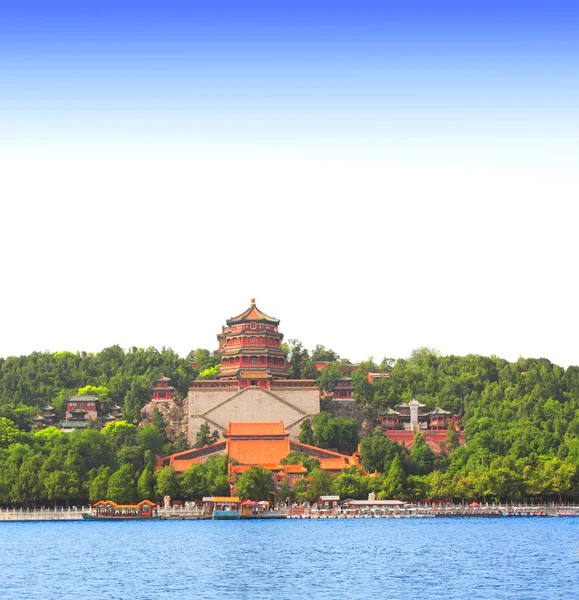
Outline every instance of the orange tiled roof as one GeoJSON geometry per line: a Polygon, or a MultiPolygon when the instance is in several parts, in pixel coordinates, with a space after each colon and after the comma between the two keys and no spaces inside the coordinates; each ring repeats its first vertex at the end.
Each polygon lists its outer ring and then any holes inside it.
{"type": "Polygon", "coordinates": [[[320,464],[320,468],[324,470],[342,470],[350,466],[349,462],[345,459],[339,458],[319,458],[320,464]]]}
{"type": "Polygon", "coordinates": [[[228,455],[242,464],[256,465],[273,464],[277,464],[290,453],[290,449],[289,438],[281,440],[242,440],[228,439],[228,455]]]}
{"type": "Polygon", "coordinates": [[[256,321],[265,320],[276,324],[280,321],[267,315],[257,308],[255,304],[255,300],[253,297],[250,301],[250,307],[245,311],[239,315],[228,320],[227,321],[228,325],[232,323],[249,320],[252,321],[256,321]]]}
{"type": "Polygon", "coordinates": [[[244,472],[251,468],[251,465],[230,465],[229,470],[230,473],[235,474],[239,474],[244,472]]]}
{"type": "Polygon", "coordinates": [[[288,464],[289,465],[282,465],[282,469],[285,473],[292,474],[297,474],[306,473],[307,469],[301,464],[296,465],[292,465],[288,464]]]}
{"type": "Polygon", "coordinates": [[[285,431],[283,421],[279,421],[277,422],[248,422],[244,423],[236,422],[230,422],[227,431],[223,434],[228,437],[235,436],[270,436],[274,435],[278,436],[283,435],[289,435],[287,431],[285,431]]]}
{"type": "Polygon", "coordinates": [[[282,465],[278,463],[263,463],[265,464],[261,465],[264,469],[272,471],[281,471],[282,469],[282,465]]]}
{"type": "Polygon", "coordinates": [[[174,467],[176,473],[181,473],[185,471],[190,467],[195,464],[200,464],[203,462],[201,458],[194,458],[196,459],[175,460],[171,460],[170,466],[174,467]]]}

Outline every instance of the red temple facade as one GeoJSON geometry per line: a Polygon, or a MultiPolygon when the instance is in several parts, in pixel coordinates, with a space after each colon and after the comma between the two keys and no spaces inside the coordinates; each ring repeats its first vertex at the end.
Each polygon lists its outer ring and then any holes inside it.
{"type": "Polygon", "coordinates": [[[464,443],[464,436],[460,427],[460,417],[439,407],[431,411],[423,411],[427,407],[416,400],[411,400],[410,402],[397,404],[394,409],[389,407],[378,415],[385,436],[392,440],[404,445],[408,448],[412,446],[415,433],[422,433],[428,445],[436,452],[440,452],[442,443],[445,439],[449,428],[453,427],[457,432],[460,443],[464,443]]]}
{"type": "Polygon", "coordinates": [[[175,388],[169,385],[170,379],[161,374],[161,376],[156,380],[156,384],[153,389],[152,396],[152,401],[163,402],[169,401],[173,398],[173,394],[175,390],[175,388]]]}
{"type": "Polygon", "coordinates": [[[269,388],[272,379],[284,379],[288,377],[285,355],[282,349],[283,334],[278,330],[279,320],[265,314],[256,307],[255,299],[252,298],[248,309],[236,317],[227,320],[218,339],[221,358],[221,368],[217,378],[222,379],[235,379],[239,381],[239,387],[256,386],[269,388]]]}
{"type": "Polygon", "coordinates": [[[34,430],[52,426],[56,423],[55,422],[56,415],[54,412],[54,408],[48,404],[42,408],[42,413],[36,416],[33,420],[33,426],[34,430]]]}

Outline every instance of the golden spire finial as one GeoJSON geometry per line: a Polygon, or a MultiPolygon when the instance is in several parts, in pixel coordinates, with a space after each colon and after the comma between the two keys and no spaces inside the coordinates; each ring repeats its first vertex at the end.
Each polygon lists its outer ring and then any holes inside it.
{"type": "Polygon", "coordinates": [[[255,306],[255,298],[250,298],[250,306],[255,306]]]}

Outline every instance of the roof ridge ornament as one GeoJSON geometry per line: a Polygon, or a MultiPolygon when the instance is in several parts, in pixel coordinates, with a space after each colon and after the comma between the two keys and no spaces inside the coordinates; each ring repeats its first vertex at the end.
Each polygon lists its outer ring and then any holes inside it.
{"type": "Polygon", "coordinates": [[[255,298],[250,298],[250,306],[254,307],[256,306],[256,302],[255,298]]]}

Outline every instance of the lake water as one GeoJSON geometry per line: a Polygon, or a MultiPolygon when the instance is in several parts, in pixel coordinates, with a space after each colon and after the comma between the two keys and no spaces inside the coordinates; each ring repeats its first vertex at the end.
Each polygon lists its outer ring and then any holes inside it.
{"type": "Polygon", "coordinates": [[[329,599],[395,599],[494,600],[502,598],[524,600],[579,599],[579,518],[516,518],[301,520],[218,522],[204,521],[0,523],[0,599],[5,600],[187,600],[270,599],[274,600],[329,599]]]}

